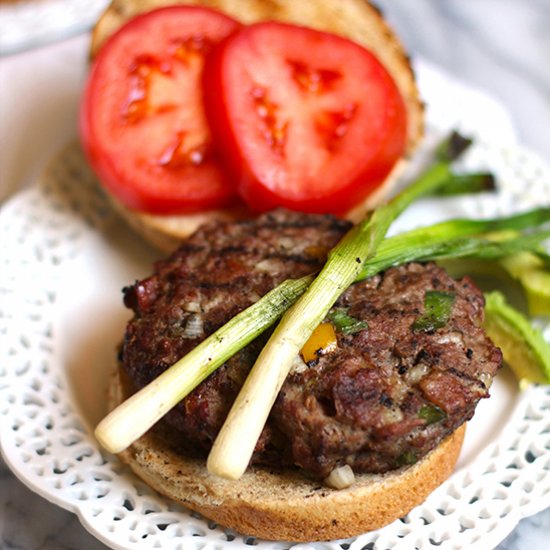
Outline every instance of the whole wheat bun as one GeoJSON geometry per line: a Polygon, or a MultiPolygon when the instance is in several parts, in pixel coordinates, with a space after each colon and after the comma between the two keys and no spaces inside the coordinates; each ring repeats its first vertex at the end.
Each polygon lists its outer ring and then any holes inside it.
{"type": "MultiPolygon", "coordinates": [[[[366,474],[356,475],[356,483],[348,489],[336,490],[325,487],[319,482],[309,480],[296,471],[280,472],[258,467],[250,467],[238,481],[231,481],[208,474],[204,460],[185,458],[174,452],[162,437],[153,428],[118,456],[144,481],[155,490],[218,523],[243,534],[265,539],[299,542],[341,539],[350,537],[382,527],[401,517],[420,504],[452,473],[461,450],[465,429],[463,425],[423,459],[413,465],[381,475],[366,474]]],[[[127,379],[119,367],[110,386],[109,399],[110,411],[121,403],[129,396],[127,379]]]]}
{"type": "MultiPolygon", "coordinates": [[[[92,33],[91,52],[92,57],[97,53],[106,39],[133,16],[166,5],[180,4],[197,5],[217,9],[244,23],[273,20],[298,24],[346,37],[374,52],[394,79],[404,99],[408,114],[408,139],[406,157],[413,153],[424,132],[423,107],[408,58],[401,43],[378,10],[366,0],[113,0],[97,23],[92,33]]],[[[180,241],[191,233],[201,224],[212,219],[240,219],[253,216],[245,207],[223,210],[213,210],[191,215],[171,216],[152,215],[130,210],[112,197],[116,209],[139,233],[156,246],[170,252],[180,241]]],[[[398,163],[386,180],[365,202],[348,213],[346,217],[357,222],[367,210],[380,203],[389,192],[396,177],[403,167],[404,161],[398,163]]]]}

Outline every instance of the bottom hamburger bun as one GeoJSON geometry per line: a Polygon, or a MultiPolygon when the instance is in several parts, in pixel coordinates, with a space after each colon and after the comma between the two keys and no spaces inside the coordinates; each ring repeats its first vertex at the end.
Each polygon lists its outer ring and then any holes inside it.
{"type": "MultiPolygon", "coordinates": [[[[208,474],[204,461],[183,457],[175,452],[157,430],[150,430],[119,456],[139,477],[158,492],[224,526],[245,534],[265,539],[301,542],[347,538],[382,527],[401,517],[420,504],[452,473],[461,450],[465,429],[465,423],[416,464],[381,475],[364,474],[356,475],[356,482],[349,488],[336,490],[307,479],[297,471],[279,471],[251,466],[240,480],[231,481],[208,474]]],[[[120,367],[114,375],[109,394],[109,409],[113,409],[129,396],[129,383],[120,367]]]]}

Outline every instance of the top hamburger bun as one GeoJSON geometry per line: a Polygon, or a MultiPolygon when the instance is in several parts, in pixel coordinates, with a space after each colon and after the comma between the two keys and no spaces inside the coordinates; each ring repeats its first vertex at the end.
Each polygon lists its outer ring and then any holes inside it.
{"type": "MultiPolygon", "coordinates": [[[[410,155],[416,148],[423,134],[423,107],[408,58],[400,42],[377,9],[365,0],[128,0],[113,0],[96,25],[92,33],[91,53],[92,57],[99,51],[103,43],[126,22],[136,15],[162,6],[178,4],[198,5],[219,10],[246,24],[269,20],[298,24],[345,37],[372,51],[384,65],[395,81],[405,102],[408,118],[408,138],[406,156],[410,155]]],[[[194,231],[201,224],[212,219],[242,219],[252,215],[244,206],[231,209],[206,211],[194,214],[178,215],[154,215],[131,210],[111,196],[114,206],[129,223],[135,229],[150,242],[163,250],[170,251],[184,238],[194,231]]],[[[403,161],[396,165],[384,183],[371,194],[363,204],[356,207],[345,216],[354,221],[360,219],[364,212],[382,201],[391,188],[391,184],[402,167],[403,161]]]]}

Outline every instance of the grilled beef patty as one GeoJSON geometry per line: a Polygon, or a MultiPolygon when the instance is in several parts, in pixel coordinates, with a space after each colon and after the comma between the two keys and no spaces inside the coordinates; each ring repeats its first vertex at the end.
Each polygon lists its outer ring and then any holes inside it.
{"type": "MultiPolygon", "coordinates": [[[[353,286],[343,294],[328,317],[336,328],[338,347],[292,372],[285,382],[253,455],[253,462],[273,466],[298,466],[314,477],[323,478],[337,465],[350,464],[356,472],[383,472],[417,461],[472,415],[479,399],[487,396],[491,380],[501,364],[501,353],[482,332],[483,296],[468,277],[456,282],[435,264],[410,264],[392,269],[353,286]]],[[[251,221],[207,224],[190,237],[170,258],[157,264],[152,276],[124,289],[124,303],[135,312],[129,323],[121,351],[121,362],[137,389],[147,384],[206,337],[283,280],[318,271],[329,251],[350,227],[349,223],[330,216],[275,211],[251,221]]],[[[206,455],[267,335],[254,341],[216,371],[165,417],[173,442],[185,452],[206,455]]]]}

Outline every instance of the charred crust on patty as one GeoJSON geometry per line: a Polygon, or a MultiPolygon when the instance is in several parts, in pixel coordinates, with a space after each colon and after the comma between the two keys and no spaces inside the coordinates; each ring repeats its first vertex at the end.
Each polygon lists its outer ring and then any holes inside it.
{"type": "MultiPolygon", "coordinates": [[[[323,479],[337,466],[348,464],[357,472],[383,473],[401,466],[408,456],[419,460],[473,415],[478,400],[489,395],[485,383],[501,366],[501,354],[482,332],[483,296],[471,281],[456,281],[434,263],[414,263],[390,269],[372,278],[352,285],[333,306],[369,328],[349,334],[336,331],[338,344],[332,352],[320,354],[286,379],[255,450],[252,462],[272,467],[298,468],[313,478],[323,479]],[[426,331],[414,331],[414,323],[422,312],[426,294],[438,290],[454,294],[446,325],[426,331]]],[[[321,267],[323,259],[310,256],[307,249],[334,246],[351,225],[328,215],[307,215],[278,210],[249,221],[212,223],[201,228],[168,259],[157,263],[155,273],[125,290],[125,302],[135,313],[128,325],[122,351],[122,364],[136,388],[144,386],[206,337],[283,280],[313,273],[321,267]],[[200,317],[201,334],[188,335],[189,319],[200,317]]],[[[264,334],[225,363],[164,418],[175,439],[188,442],[181,449],[191,448],[202,457],[207,454],[245,378],[267,338],[264,334]]]]}

